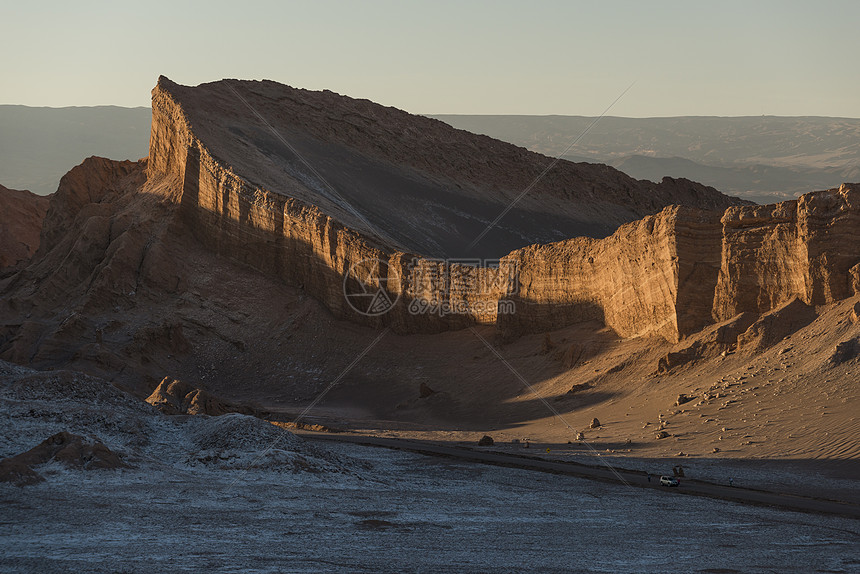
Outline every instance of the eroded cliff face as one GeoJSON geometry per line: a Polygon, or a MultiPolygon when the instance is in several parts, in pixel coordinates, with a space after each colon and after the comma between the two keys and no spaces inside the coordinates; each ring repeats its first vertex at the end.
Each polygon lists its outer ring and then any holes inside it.
{"type": "Polygon", "coordinates": [[[805,194],[797,200],[772,205],[729,208],[722,217],[722,261],[714,301],[713,316],[719,322],[745,310],[763,314],[796,297],[808,305],[822,305],[846,298],[854,293],[850,271],[860,260],[860,193],[855,184],[844,184],[838,189],[805,194]]]}
{"type": "MultiPolygon", "coordinates": [[[[209,249],[303,289],[324,304],[335,316],[373,325],[388,325],[403,333],[434,332],[476,324],[497,324],[504,336],[551,330],[578,321],[598,319],[624,337],[658,335],[674,342],[716,320],[720,321],[745,311],[765,313],[795,296],[812,305],[841,299],[853,293],[850,271],[860,260],[858,201],[852,187],[809,194],[796,201],[770,206],[729,207],[724,213],[677,206],[620,227],[613,235],[602,239],[578,238],[521,248],[502,258],[497,268],[454,265],[393,249],[385,239],[349,228],[313,204],[262,188],[215,156],[195,130],[168,83],[160,82],[153,91],[153,121],[148,166],[149,188],[178,205],[182,220],[209,249]],[[366,260],[382,262],[382,276],[370,279],[370,288],[385,283],[395,307],[380,315],[359,313],[343,294],[352,266],[366,260]],[[416,302],[433,302],[429,310],[416,307],[416,302]]],[[[300,186],[300,181],[285,181],[281,187],[300,186]]]]}
{"type": "Polygon", "coordinates": [[[669,207],[657,215],[623,226],[611,237],[600,240],[578,238],[549,245],[537,245],[512,253],[505,260],[515,260],[519,270],[519,289],[514,298],[517,305],[516,313],[498,317],[503,332],[513,334],[551,329],[582,320],[599,319],[623,337],[659,335],[671,341],[704,325],[707,298],[712,295],[719,264],[719,214],[679,207],[669,207]]]}
{"type": "Polygon", "coordinates": [[[202,242],[218,253],[300,287],[320,301],[337,317],[374,325],[388,324],[402,332],[431,332],[495,321],[495,304],[507,286],[496,279],[498,270],[456,265],[452,270],[443,262],[384,248],[379,238],[370,238],[348,228],[313,205],[256,187],[218,160],[194,133],[181,107],[167,90],[157,86],[153,92],[153,118],[148,173],[151,180],[165,180],[173,184],[155,186],[167,200],[178,202],[182,219],[202,242]],[[395,306],[384,314],[360,313],[343,294],[351,267],[363,261],[382,263],[381,276],[372,276],[368,286],[386,285],[395,306]],[[419,297],[428,301],[456,306],[460,312],[452,314],[410,311],[410,302],[419,297]],[[474,285],[487,285],[483,292],[475,293],[474,285]],[[473,312],[470,304],[480,303],[473,312]]]}

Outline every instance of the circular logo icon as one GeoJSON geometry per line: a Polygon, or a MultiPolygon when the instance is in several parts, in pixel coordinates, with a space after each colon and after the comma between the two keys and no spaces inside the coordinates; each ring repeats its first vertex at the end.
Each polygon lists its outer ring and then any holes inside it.
{"type": "Polygon", "coordinates": [[[396,295],[389,288],[389,283],[398,284],[400,279],[399,275],[395,269],[390,267],[387,262],[374,258],[369,258],[352,264],[344,277],[343,292],[347,302],[353,310],[362,315],[369,316],[378,316],[384,314],[394,307],[399,297],[399,288],[396,295]]]}

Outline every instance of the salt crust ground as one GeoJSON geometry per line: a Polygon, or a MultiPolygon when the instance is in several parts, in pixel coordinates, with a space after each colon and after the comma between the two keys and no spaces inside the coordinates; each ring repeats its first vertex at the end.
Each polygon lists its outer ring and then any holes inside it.
{"type": "Polygon", "coordinates": [[[52,462],[38,468],[46,482],[27,487],[0,485],[3,535],[0,541],[0,568],[4,571],[153,572],[168,571],[343,572],[462,571],[623,572],[847,572],[860,570],[860,522],[845,519],[792,513],[605,484],[575,478],[455,462],[406,453],[344,445],[317,446],[252,417],[168,417],[96,379],[68,373],[38,374],[5,364],[0,373],[0,457],[20,452],[60,429],[99,437],[134,468],[114,471],[72,471],[52,462]],[[274,449],[259,456],[277,440],[274,449]]]}

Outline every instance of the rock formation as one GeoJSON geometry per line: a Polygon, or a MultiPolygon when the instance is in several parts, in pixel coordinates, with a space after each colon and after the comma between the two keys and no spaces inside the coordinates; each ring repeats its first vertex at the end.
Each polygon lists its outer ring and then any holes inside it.
{"type": "Polygon", "coordinates": [[[39,238],[43,220],[48,209],[49,198],[33,194],[28,191],[13,190],[0,186],[0,270],[28,259],[34,254],[39,246],[39,238]]]}
{"type": "MultiPolygon", "coordinates": [[[[705,187],[686,181],[637,182],[606,166],[559,162],[469,255],[496,257],[496,266],[438,259],[467,244],[551,163],[550,158],[393,109],[324,92],[306,92],[271,83],[226,81],[188,89],[162,77],[153,92],[153,117],[149,157],[134,163],[91,158],[67,173],[51,200],[37,253],[25,268],[0,280],[0,358],[45,368],[85,362],[94,374],[133,373],[148,392],[167,374],[201,382],[217,360],[197,359],[200,338],[211,338],[210,356],[245,352],[261,339],[266,328],[288,331],[289,322],[278,323],[276,293],[285,299],[300,293],[289,321],[300,320],[303,296],[317,300],[335,317],[403,333],[433,333],[476,325],[495,325],[504,338],[547,332],[580,321],[598,320],[622,337],[659,336],[676,343],[713,324],[744,318],[666,360],[664,370],[732,347],[751,322],[795,298],[809,307],[851,296],[860,286],[860,192],[853,183],[773,206],[750,206],[705,187]],[[250,276],[264,278],[271,326],[242,329],[244,339],[232,332],[244,322],[234,302],[242,299],[250,276]],[[344,287],[384,287],[394,306],[379,316],[361,315],[344,295],[344,287]],[[379,263],[378,274],[361,286],[354,266],[368,260],[379,263]],[[226,284],[223,302],[209,302],[208,284],[226,284]],[[198,271],[214,264],[217,272],[193,283],[192,262],[198,271]]],[[[584,349],[569,343],[558,351],[569,366],[585,360],[584,349]]]]}
{"type": "Polygon", "coordinates": [[[235,405],[225,401],[200,388],[166,376],[150,396],[146,398],[146,402],[152,405],[165,414],[171,415],[182,414],[194,415],[201,414],[213,416],[218,416],[229,413],[254,414],[253,409],[240,405],[235,405]]]}
{"type": "Polygon", "coordinates": [[[821,305],[849,297],[855,293],[855,271],[860,255],[860,186],[845,184],[838,189],[805,194],[797,200],[766,206],[731,207],[722,216],[723,233],[721,265],[714,302],[714,317],[719,320],[729,318],[742,311],[764,313],[796,297],[808,305],[821,305]]]}
{"type": "Polygon", "coordinates": [[[64,431],[50,437],[28,451],[0,461],[0,481],[7,482],[22,486],[39,482],[44,480],[34,468],[40,465],[53,461],[61,462],[67,467],[85,470],[122,468],[128,466],[113,452],[99,440],[87,438],[64,431]]]}

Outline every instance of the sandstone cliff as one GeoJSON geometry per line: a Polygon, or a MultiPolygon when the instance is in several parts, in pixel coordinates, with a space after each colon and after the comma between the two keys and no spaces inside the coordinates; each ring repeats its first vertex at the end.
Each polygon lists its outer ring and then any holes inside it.
{"type": "Polygon", "coordinates": [[[31,257],[36,251],[39,246],[39,237],[42,225],[48,206],[49,199],[26,191],[8,189],[0,185],[0,269],[14,265],[31,257]]]}
{"type": "MultiPolygon", "coordinates": [[[[375,324],[387,323],[404,332],[424,332],[497,322],[496,303],[503,298],[529,309],[505,319],[506,332],[540,329],[585,317],[600,317],[626,335],[660,332],[671,338],[704,322],[701,298],[670,286],[685,281],[698,286],[700,273],[715,275],[718,261],[718,236],[710,234],[712,255],[705,261],[685,260],[649,285],[650,295],[635,294],[629,304],[607,287],[625,288],[653,266],[672,261],[676,251],[694,251],[706,228],[717,229],[714,217],[699,212],[676,227],[677,215],[666,214],[636,224],[603,243],[580,239],[505,257],[500,269],[446,264],[409,255],[407,246],[428,248],[420,256],[439,254],[438,248],[475,238],[481,226],[461,230],[457,218],[432,226],[447,214],[437,203],[432,217],[416,213],[421,226],[403,216],[416,217],[410,187],[419,181],[424,199],[440,195],[461,203],[458,209],[473,208],[472,219],[485,223],[548,165],[549,159],[491,139],[455,130],[439,122],[329,93],[306,92],[271,83],[225,81],[187,89],[162,77],[153,92],[153,117],[148,177],[173,182],[159,187],[167,200],[180,204],[184,223],[212,250],[305,289],[338,316],[375,324]],[[391,297],[400,297],[394,309],[378,320],[359,316],[343,296],[343,283],[351,265],[367,259],[382,260],[391,297]],[[330,185],[330,177],[300,164],[303,157],[316,157],[321,172],[347,157],[353,180],[347,185],[330,185]],[[409,307],[416,299],[457,307],[458,313],[413,313],[409,307]],[[601,268],[611,275],[609,287],[589,277],[589,272],[601,268]],[[643,254],[623,246],[634,236],[650,248],[643,254]],[[509,279],[519,271],[529,283],[523,293],[509,279]],[[556,286],[540,278],[540,266],[551,267],[556,286]],[[552,258],[572,248],[577,252],[564,254],[572,267],[560,272],[561,259],[552,258]],[[565,277],[573,276],[594,293],[584,294],[565,277]],[[616,267],[615,256],[627,250],[632,260],[616,267]],[[404,166],[410,170],[410,185],[398,187],[404,166]],[[596,264],[587,262],[591,244],[601,253],[596,264]],[[275,124],[293,144],[266,132],[275,124]],[[428,276],[444,278],[441,282],[425,281],[428,276]],[[367,170],[375,177],[362,180],[367,170]],[[682,309],[676,313],[676,294],[682,309]]],[[[512,215],[521,244],[541,237],[533,232],[561,213],[578,231],[583,218],[605,230],[670,203],[720,209],[738,201],[691,182],[668,180],[659,185],[635,181],[605,166],[559,162],[512,215]],[[541,219],[537,224],[522,223],[530,218],[541,219]]],[[[489,237],[493,250],[511,241],[489,237]]]]}
{"type": "Polygon", "coordinates": [[[846,298],[856,291],[850,272],[860,260],[860,190],[856,184],[844,184],[839,189],[805,194],[797,200],[766,206],[735,207],[727,210],[722,219],[723,233],[722,262],[714,302],[714,317],[720,321],[743,311],[766,312],[796,297],[808,305],[820,305],[846,298]]]}
{"type": "Polygon", "coordinates": [[[182,183],[162,188],[181,206],[184,220],[204,242],[218,252],[299,286],[324,303],[335,315],[374,324],[387,323],[404,332],[429,332],[477,323],[496,324],[508,335],[549,329],[596,317],[623,336],[658,334],[672,341],[743,311],[766,312],[795,295],[812,304],[843,298],[849,293],[848,267],[857,263],[856,202],[849,199],[849,188],[815,194],[778,206],[729,206],[732,200],[691,184],[671,180],[651,188],[605,167],[560,162],[535,191],[536,198],[573,200],[593,220],[613,221],[669,203],[685,204],[622,226],[607,239],[579,238],[521,248],[502,258],[499,269],[446,264],[412,256],[405,245],[434,248],[442,240],[411,224],[412,236],[405,236],[397,221],[409,208],[406,192],[384,210],[360,202],[386,192],[386,181],[374,178],[375,194],[347,195],[362,185],[333,186],[319,171],[301,171],[299,158],[317,155],[319,165],[332,166],[346,154],[372,171],[394,164],[414,170],[412,177],[432,182],[456,183],[462,197],[507,199],[546,163],[535,154],[392,109],[327,93],[308,92],[270,83],[226,81],[187,89],[162,77],[153,92],[153,118],[148,175],[182,183]],[[398,305],[382,318],[360,317],[343,296],[344,278],[353,264],[366,259],[381,260],[388,288],[398,305]],[[446,315],[409,313],[409,305],[421,300],[449,304],[460,312],[446,315]],[[500,300],[516,306],[516,312],[498,315],[493,305],[500,300]],[[282,130],[302,151],[273,136],[267,129],[282,130]],[[626,203],[628,211],[604,209],[626,203]],[[599,187],[601,201],[591,201],[599,187]],[[240,144],[255,151],[239,151],[240,144]]]}
{"type": "MultiPolygon", "coordinates": [[[[454,159],[470,149],[474,159],[492,151],[520,166],[508,173],[509,181],[525,182],[534,154],[482,138],[475,140],[440,123],[419,121],[440,147],[440,158],[422,158],[415,152],[387,145],[401,112],[336,96],[235,81],[202,88],[183,88],[163,78],[153,91],[153,119],[149,158],[136,163],[90,158],[64,177],[48,211],[39,252],[27,269],[0,284],[4,323],[0,327],[0,356],[18,362],[52,364],[87,356],[109,371],[139,360],[132,368],[162,378],[150,358],[190,352],[182,328],[209,331],[209,322],[160,318],[127,327],[123,315],[143,303],[169,296],[175,305],[203,305],[190,294],[189,258],[198,248],[260,273],[274,292],[286,284],[322,303],[334,317],[376,327],[388,324],[398,333],[432,333],[475,325],[495,325],[506,338],[560,328],[575,322],[598,320],[623,337],[659,336],[673,342],[741,312],[764,313],[795,297],[812,306],[852,295],[860,281],[857,192],[852,184],[775,206],[729,206],[732,200],[685,182],[668,181],[659,186],[629,180],[600,166],[559,163],[563,184],[540,191],[534,204],[550,211],[563,198],[607,222],[657,205],[642,193],[659,189],[681,204],[624,224],[607,237],[582,237],[521,247],[500,258],[496,267],[447,262],[402,247],[403,228],[376,226],[370,209],[366,218],[297,166],[297,156],[279,155],[259,142],[266,130],[257,125],[253,142],[240,134],[231,142],[222,131],[243,133],[257,121],[228,87],[246,91],[284,132],[313,152],[325,136],[337,143],[317,153],[332,152],[336,168],[394,174],[394,160],[409,166],[409,178],[444,187],[458,180],[462,197],[487,199],[492,194],[478,185],[480,178],[497,168],[473,167],[475,174],[454,159]],[[353,266],[362,261],[379,261],[381,274],[363,287],[385,286],[395,306],[383,314],[360,314],[343,290],[360,286],[353,266]],[[379,140],[369,139],[350,123],[347,104],[362,113],[379,140]],[[602,186],[603,204],[588,203],[591,186],[602,186]],[[111,327],[123,350],[101,344],[111,327]],[[604,210],[611,202],[621,203],[630,196],[628,211],[604,210]],[[278,118],[278,100],[266,101],[280,92],[286,116],[278,118]],[[316,126],[330,113],[330,126],[316,126]]],[[[249,344],[221,332],[223,343],[244,351],[249,344]]],[[[421,144],[406,122],[404,140],[422,151],[421,144]]],[[[439,246],[439,228],[417,234],[439,246]]],[[[378,183],[386,194],[385,181],[372,178],[358,186],[378,183]]],[[[529,236],[528,224],[516,231],[521,238],[529,236]]]]}
{"type": "Polygon", "coordinates": [[[513,252],[504,259],[519,269],[519,285],[512,297],[516,304],[516,313],[499,316],[499,326],[509,334],[547,330],[582,320],[599,319],[624,337],[654,334],[676,341],[680,335],[697,330],[709,322],[710,302],[719,267],[719,213],[670,206],[659,214],[622,226],[613,236],[600,240],[579,238],[548,245],[537,245],[513,252]]]}
{"type": "Polygon", "coordinates": [[[327,92],[302,91],[275,83],[226,80],[190,88],[161,77],[153,92],[153,120],[149,160],[152,173],[173,174],[185,181],[182,202],[191,205],[199,200],[202,209],[247,223],[259,221],[261,230],[273,230],[285,199],[294,199],[292,211],[314,208],[389,251],[400,250],[435,257],[500,257],[516,248],[580,236],[602,237],[611,234],[618,226],[673,204],[716,210],[745,203],[690,181],[668,179],[660,184],[635,180],[607,166],[559,161],[533,187],[529,186],[554,160],[509,144],[455,129],[439,121],[327,92]],[[486,226],[510,205],[512,209],[479,243],[468,248],[486,226]],[[514,199],[526,188],[531,191],[514,204],[514,199]]]}

